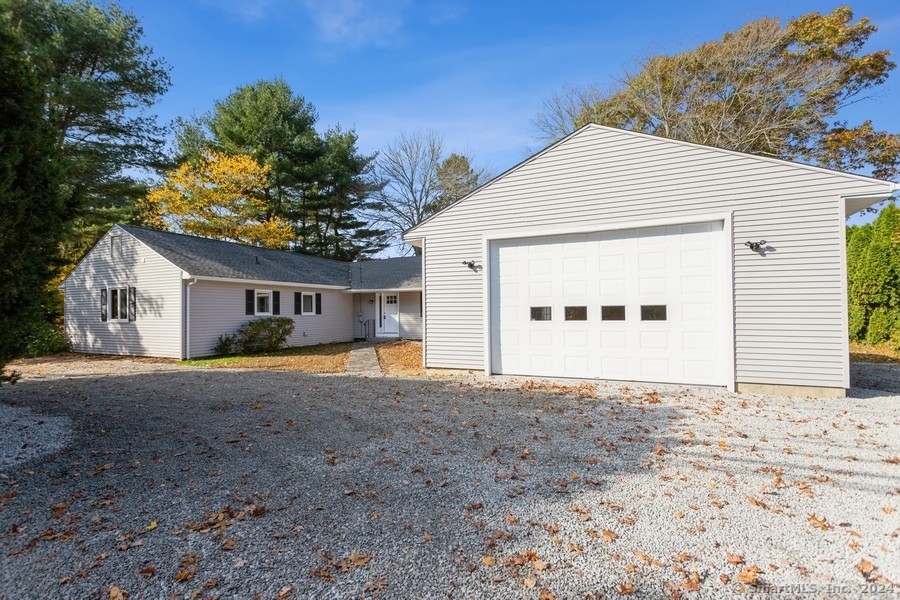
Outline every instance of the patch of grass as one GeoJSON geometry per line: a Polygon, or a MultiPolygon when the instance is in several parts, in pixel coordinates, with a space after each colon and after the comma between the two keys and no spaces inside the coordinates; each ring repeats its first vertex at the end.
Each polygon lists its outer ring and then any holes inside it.
{"type": "Polygon", "coordinates": [[[422,343],[418,341],[404,340],[395,342],[381,343],[375,346],[376,353],[382,370],[386,375],[395,376],[421,376],[425,374],[425,370],[422,364],[422,343]]]}
{"type": "Polygon", "coordinates": [[[235,368],[287,370],[315,373],[341,373],[345,371],[349,360],[351,343],[331,343],[289,348],[278,352],[195,359],[181,361],[181,365],[214,368],[235,368]]]}
{"type": "Polygon", "coordinates": [[[850,362],[857,362],[888,363],[900,363],[900,354],[896,351],[887,343],[875,345],[866,344],[854,342],[850,342],[850,362]]]}

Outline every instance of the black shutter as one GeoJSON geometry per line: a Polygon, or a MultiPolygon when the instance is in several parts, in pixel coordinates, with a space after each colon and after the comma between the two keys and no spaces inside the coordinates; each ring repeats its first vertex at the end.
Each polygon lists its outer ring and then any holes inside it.
{"type": "Polygon", "coordinates": [[[246,304],[245,309],[245,315],[255,315],[255,291],[252,289],[247,289],[245,293],[246,304]]]}
{"type": "Polygon", "coordinates": [[[136,289],[133,287],[128,287],[128,320],[132,322],[136,321],[136,289]]]}
{"type": "Polygon", "coordinates": [[[101,321],[106,322],[107,320],[107,289],[103,288],[101,289],[100,306],[100,315],[101,321]]]}
{"type": "Polygon", "coordinates": [[[272,315],[280,315],[280,291],[272,291],[272,315]]]}
{"type": "Polygon", "coordinates": [[[302,292],[294,292],[294,315],[298,315],[302,314],[302,292]]]}
{"type": "Polygon", "coordinates": [[[315,314],[319,315],[322,314],[322,293],[315,293],[315,314]]]}

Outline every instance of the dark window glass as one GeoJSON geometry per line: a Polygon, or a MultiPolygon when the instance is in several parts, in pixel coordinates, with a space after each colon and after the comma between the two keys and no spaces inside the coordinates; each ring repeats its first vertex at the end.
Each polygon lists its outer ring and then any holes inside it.
{"type": "Polygon", "coordinates": [[[564,317],[566,321],[587,321],[587,306],[565,306],[564,317]]]}
{"type": "Polygon", "coordinates": [[[667,320],[667,309],[666,305],[641,305],[641,321],[663,321],[667,320]]]}
{"type": "Polygon", "coordinates": [[[601,320],[610,321],[625,321],[625,306],[601,306],[601,320]]]}
{"type": "Polygon", "coordinates": [[[531,321],[551,321],[551,307],[531,307],[531,321]]]}

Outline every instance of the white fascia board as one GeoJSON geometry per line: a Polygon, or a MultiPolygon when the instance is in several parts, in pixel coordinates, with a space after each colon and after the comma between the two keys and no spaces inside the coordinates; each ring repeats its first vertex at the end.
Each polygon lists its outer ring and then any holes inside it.
{"type": "Polygon", "coordinates": [[[186,272],[182,272],[182,279],[194,279],[200,281],[209,281],[231,283],[237,283],[256,286],[285,287],[297,287],[323,289],[346,290],[350,286],[342,285],[333,285],[309,283],[257,280],[238,278],[233,278],[192,275],[186,272]]]}

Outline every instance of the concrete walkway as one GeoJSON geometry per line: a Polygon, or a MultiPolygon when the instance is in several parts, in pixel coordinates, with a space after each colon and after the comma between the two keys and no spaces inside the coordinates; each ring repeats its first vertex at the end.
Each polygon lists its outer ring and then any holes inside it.
{"type": "Polygon", "coordinates": [[[345,374],[370,377],[381,377],[383,374],[374,347],[374,342],[357,342],[352,345],[348,365],[345,374]]]}

